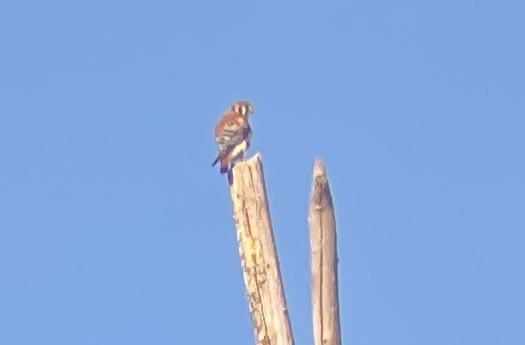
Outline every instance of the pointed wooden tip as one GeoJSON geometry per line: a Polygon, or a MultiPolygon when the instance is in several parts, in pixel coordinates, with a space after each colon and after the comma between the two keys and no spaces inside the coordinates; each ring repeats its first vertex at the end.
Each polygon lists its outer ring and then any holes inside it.
{"type": "Polygon", "coordinates": [[[318,183],[323,184],[327,183],[327,175],[325,166],[323,162],[320,158],[316,158],[314,165],[313,172],[313,184],[318,183]]]}
{"type": "Polygon", "coordinates": [[[314,178],[321,177],[326,175],[326,170],[323,162],[320,158],[316,158],[314,165],[313,172],[313,176],[314,178]]]}

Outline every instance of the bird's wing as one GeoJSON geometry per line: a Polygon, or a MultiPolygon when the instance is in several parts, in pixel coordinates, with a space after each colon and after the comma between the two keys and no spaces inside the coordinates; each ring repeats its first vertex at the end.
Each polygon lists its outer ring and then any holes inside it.
{"type": "Polygon", "coordinates": [[[231,150],[241,143],[251,135],[251,130],[249,125],[245,118],[234,112],[226,112],[217,124],[215,128],[215,138],[218,149],[218,155],[216,160],[214,163],[226,156],[231,150]]]}

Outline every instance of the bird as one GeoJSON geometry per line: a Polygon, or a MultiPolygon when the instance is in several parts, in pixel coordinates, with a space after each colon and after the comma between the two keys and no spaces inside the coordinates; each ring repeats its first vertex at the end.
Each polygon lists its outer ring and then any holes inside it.
{"type": "Polygon", "coordinates": [[[249,147],[251,142],[252,132],[248,119],[254,112],[254,108],[250,102],[244,100],[240,100],[231,105],[231,107],[224,112],[214,129],[215,139],[218,151],[218,153],[212,164],[212,168],[220,161],[220,175],[228,173],[236,162],[243,159],[246,151],[249,147]]]}

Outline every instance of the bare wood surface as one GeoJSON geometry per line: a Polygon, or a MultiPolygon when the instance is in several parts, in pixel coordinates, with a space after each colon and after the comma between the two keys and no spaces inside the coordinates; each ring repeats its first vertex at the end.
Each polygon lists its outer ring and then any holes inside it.
{"type": "Polygon", "coordinates": [[[233,210],[244,281],[247,293],[248,304],[257,345],[294,345],[281,277],[278,258],[274,242],[273,233],[268,205],[261,156],[258,154],[245,161],[237,163],[229,177],[233,210]]]}
{"type": "Polygon", "coordinates": [[[310,231],[311,256],[312,302],[313,332],[315,345],[337,345],[341,344],[338,295],[337,259],[336,228],[332,198],[325,168],[321,160],[317,159],[314,165],[309,214],[308,218],[310,231]]]}

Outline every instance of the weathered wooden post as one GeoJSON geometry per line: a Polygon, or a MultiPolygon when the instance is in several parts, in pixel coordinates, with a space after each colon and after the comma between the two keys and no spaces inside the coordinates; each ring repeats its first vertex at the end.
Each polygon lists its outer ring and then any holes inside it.
{"type": "Polygon", "coordinates": [[[261,156],[257,153],[255,156],[245,161],[237,163],[229,176],[231,197],[244,281],[246,289],[249,309],[252,321],[256,344],[261,345],[290,345],[294,344],[281,277],[278,258],[274,240],[266,192],[261,156]]]}
{"type": "Polygon", "coordinates": [[[330,189],[325,168],[321,160],[317,159],[314,164],[309,213],[308,219],[310,229],[311,259],[312,309],[314,345],[341,345],[341,340],[339,314],[337,263],[338,265],[335,216],[330,189]]]}

